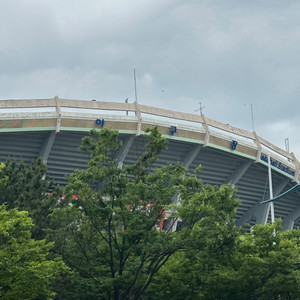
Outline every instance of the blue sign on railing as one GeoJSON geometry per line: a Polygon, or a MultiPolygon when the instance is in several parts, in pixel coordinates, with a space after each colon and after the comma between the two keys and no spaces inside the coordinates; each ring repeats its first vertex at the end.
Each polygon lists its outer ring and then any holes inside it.
{"type": "Polygon", "coordinates": [[[169,131],[173,137],[174,133],[178,132],[177,131],[177,127],[175,126],[171,126],[169,131]]]}
{"type": "Polygon", "coordinates": [[[232,140],[232,142],[231,146],[232,150],[235,150],[238,144],[238,142],[234,140],[232,140]]]}
{"type": "Polygon", "coordinates": [[[104,119],[96,119],[95,123],[97,124],[95,125],[101,126],[102,129],[104,127],[104,123],[105,123],[104,119]]]}

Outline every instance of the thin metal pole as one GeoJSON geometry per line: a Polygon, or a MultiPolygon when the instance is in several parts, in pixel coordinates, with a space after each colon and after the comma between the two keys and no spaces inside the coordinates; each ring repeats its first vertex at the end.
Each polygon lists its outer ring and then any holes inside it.
{"type": "Polygon", "coordinates": [[[285,141],[285,147],[287,152],[289,153],[289,138],[287,138],[283,141],[285,141]]]}
{"type": "Polygon", "coordinates": [[[254,123],[253,110],[252,103],[251,105],[251,112],[252,126],[252,131],[254,132],[255,131],[254,128],[254,123]]]}
{"type": "MultiPolygon", "coordinates": [[[[270,199],[273,199],[273,191],[272,182],[271,165],[271,158],[269,154],[268,156],[268,169],[269,185],[270,199]]],[[[273,201],[270,202],[271,216],[271,222],[273,223],[275,222],[275,218],[274,205],[273,201]]]]}
{"type": "Polygon", "coordinates": [[[137,103],[137,93],[136,80],[136,76],[135,67],[134,70],[134,80],[135,94],[135,100],[137,103]]]}
{"type": "Polygon", "coordinates": [[[200,115],[203,115],[203,110],[205,107],[206,106],[202,106],[201,102],[199,102],[199,109],[196,109],[195,112],[198,111],[200,112],[200,115]]]}

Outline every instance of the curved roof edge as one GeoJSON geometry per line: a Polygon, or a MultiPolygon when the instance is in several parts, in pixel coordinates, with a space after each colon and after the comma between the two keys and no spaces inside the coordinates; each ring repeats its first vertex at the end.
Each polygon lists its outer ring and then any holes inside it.
{"type": "MultiPolygon", "coordinates": [[[[183,132],[189,132],[189,136],[192,137],[201,133],[203,136],[204,145],[218,145],[218,142],[213,143],[213,139],[219,134],[212,135],[212,129],[222,133],[226,133],[252,141],[252,150],[256,150],[250,156],[256,157],[256,162],[266,163],[266,150],[272,153],[273,157],[271,164],[278,171],[282,171],[293,176],[295,181],[298,181],[300,170],[300,165],[294,153],[290,153],[280,148],[257,135],[257,133],[238,128],[224,123],[207,118],[205,115],[199,115],[168,110],[135,103],[128,103],[110,102],[91,100],[76,100],[59,98],[57,96],[53,98],[41,99],[0,100],[0,130],[15,130],[17,126],[21,131],[28,126],[38,128],[40,122],[32,122],[38,119],[44,124],[40,127],[56,128],[57,132],[73,125],[78,117],[74,115],[72,124],[72,117],[67,115],[62,108],[67,108],[77,110],[113,111],[116,112],[126,113],[126,117],[122,116],[118,116],[117,120],[107,118],[107,123],[112,125],[118,122],[125,126],[125,129],[136,131],[136,135],[140,135],[145,126],[154,124],[146,119],[152,116],[172,120],[172,122],[156,122],[162,124],[164,128],[163,133],[172,136],[177,134],[183,138],[185,137],[183,132]],[[26,116],[21,117],[14,113],[12,113],[11,123],[6,116],[10,113],[5,113],[1,114],[1,109],[9,110],[11,113],[24,108],[31,109],[40,109],[40,113],[38,118],[28,118],[27,123],[24,121],[18,125],[12,120],[25,120],[26,116]],[[174,119],[189,124],[180,128],[181,132],[176,132],[177,129],[174,123],[174,119]],[[286,162],[285,165],[276,158],[276,155],[283,157],[286,162]],[[290,173],[288,165],[292,164],[294,170],[290,173]],[[53,112],[47,112],[48,116],[44,110],[52,108],[53,112]],[[128,112],[135,115],[133,116],[128,116],[128,112]],[[201,129],[199,131],[199,125],[201,125],[201,129]],[[31,122],[33,124],[27,125],[31,122]]],[[[235,148],[231,148],[231,141],[229,141],[227,135],[227,143],[225,148],[239,151],[235,148]]],[[[95,125],[88,124],[84,124],[84,128],[92,127],[95,125]]],[[[79,128],[83,127],[75,125],[79,128]]]]}

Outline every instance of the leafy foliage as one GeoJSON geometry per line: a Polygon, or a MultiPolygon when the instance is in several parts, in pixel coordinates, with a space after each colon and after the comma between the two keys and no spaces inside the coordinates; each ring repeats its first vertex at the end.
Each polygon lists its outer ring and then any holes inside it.
{"type": "Polygon", "coordinates": [[[59,187],[54,187],[54,184],[45,177],[46,167],[41,158],[35,160],[27,167],[22,160],[18,162],[14,159],[9,159],[5,162],[5,166],[0,174],[0,180],[5,180],[6,184],[1,186],[0,187],[0,205],[5,203],[8,209],[17,208],[20,210],[25,210],[29,212],[29,216],[33,219],[34,224],[32,230],[32,236],[36,239],[41,239],[45,237],[45,228],[47,228],[49,222],[49,218],[48,216],[57,200],[59,194],[61,193],[59,187]],[[54,190],[52,196],[49,195],[49,191],[54,190]]]}
{"type": "MultiPolygon", "coordinates": [[[[234,244],[230,244],[225,253],[220,252],[216,244],[211,240],[211,236],[206,240],[211,247],[200,248],[177,254],[171,258],[161,270],[150,289],[151,299],[258,299],[299,299],[300,285],[300,272],[298,264],[300,260],[300,230],[292,230],[283,232],[279,231],[281,226],[280,219],[273,224],[255,225],[251,233],[241,233],[236,236],[234,244]]],[[[226,248],[227,243],[221,240],[219,244],[226,248]]]]}
{"type": "MultiPolygon", "coordinates": [[[[212,225],[217,226],[216,222],[232,224],[228,217],[222,222],[222,215],[216,211],[222,208],[224,198],[228,197],[227,203],[231,205],[227,210],[234,210],[238,203],[234,197],[234,192],[231,187],[227,186],[219,190],[212,187],[203,187],[202,182],[193,174],[188,174],[186,169],[179,163],[158,168],[154,168],[153,164],[161,151],[166,147],[166,141],[159,133],[156,127],[148,131],[146,137],[148,141],[144,152],[133,165],[117,168],[117,153],[122,145],[118,140],[118,132],[106,129],[91,131],[90,136],[83,139],[81,149],[90,154],[89,168],[83,171],[78,170],[71,174],[66,191],[65,205],[64,209],[57,209],[53,215],[54,228],[52,234],[52,238],[56,243],[58,251],[62,254],[64,259],[77,275],[86,280],[93,289],[94,293],[94,298],[137,299],[143,295],[156,274],[165,263],[178,251],[184,251],[195,246],[193,229],[196,223],[200,223],[208,230],[212,225]],[[157,225],[167,211],[173,223],[179,218],[185,219],[187,223],[181,230],[176,232],[159,230],[157,225]],[[172,205],[175,194],[181,194],[181,205],[172,205]]],[[[229,213],[225,210],[224,215],[229,213]]]]}
{"type": "MultiPolygon", "coordinates": [[[[4,188],[6,186],[8,178],[7,176],[1,176],[0,178],[0,188],[4,188]]],[[[2,169],[5,168],[5,164],[4,163],[0,163],[0,175],[1,175],[2,169]]]]}
{"type": "Polygon", "coordinates": [[[59,259],[53,260],[47,260],[48,251],[53,247],[53,243],[48,243],[44,240],[36,241],[31,238],[31,232],[32,222],[25,211],[18,211],[17,209],[7,210],[4,204],[0,208],[0,299],[30,299],[39,298],[46,299],[54,296],[49,287],[50,282],[61,272],[66,269],[63,262],[59,259]]]}
{"type": "Polygon", "coordinates": [[[235,214],[239,202],[236,198],[236,190],[229,184],[218,187],[203,184],[197,177],[200,165],[192,175],[179,163],[155,168],[155,163],[161,151],[168,145],[155,128],[146,132],[147,142],[144,153],[131,165],[119,169],[117,156],[122,146],[116,131],[105,129],[100,131],[92,130],[89,136],[84,138],[80,149],[90,155],[89,167],[83,171],[76,170],[70,175],[65,197],[57,202],[60,189],[54,190],[54,197],[49,197],[48,191],[54,187],[45,177],[46,168],[40,159],[27,166],[21,161],[9,160],[0,165],[0,205],[0,216],[0,299],[44,299],[54,297],[51,287],[57,292],[56,299],[252,299],[299,299],[300,289],[300,230],[280,231],[281,226],[280,219],[273,224],[255,225],[250,233],[236,227],[235,214]],[[34,238],[42,239],[50,223],[48,238],[56,244],[30,239],[30,229],[34,238]],[[170,225],[162,230],[158,225],[167,215],[170,225]],[[25,212],[16,210],[27,210],[34,221],[35,226],[25,212]],[[177,221],[181,224],[175,232],[177,221]],[[61,255],[68,268],[61,261],[61,255]]]}

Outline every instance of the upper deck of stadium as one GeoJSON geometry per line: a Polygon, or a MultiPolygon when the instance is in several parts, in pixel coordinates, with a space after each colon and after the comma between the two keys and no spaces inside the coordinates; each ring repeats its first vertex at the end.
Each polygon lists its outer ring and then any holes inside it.
{"type": "MultiPolygon", "coordinates": [[[[170,163],[180,161],[190,170],[195,169],[201,163],[202,171],[199,176],[205,184],[219,185],[230,182],[238,188],[238,196],[241,201],[237,214],[237,222],[241,224],[246,222],[255,223],[265,223],[269,218],[269,204],[260,204],[260,202],[269,198],[268,161],[269,156],[272,172],[272,183],[275,196],[292,188],[299,180],[299,162],[293,153],[289,153],[264,139],[253,132],[231,126],[208,118],[202,115],[184,113],[133,103],[106,102],[91,100],[72,100],[55,97],[46,99],[10,100],[0,100],[0,161],[5,161],[8,156],[12,157],[21,158],[27,163],[38,156],[42,157],[48,168],[48,175],[56,182],[62,185],[66,184],[65,175],[69,174],[75,169],[81,169],[86,167],[88,159],[87,154],[77,151],[82,139],[90,129],[106,127],[115,129],[119,131],[123,145],[118,157],[119,166],[132,164],[143,151],[145,140],[142,133],[149,127],[158,126],[159,130],[169,141],[168,148],[162,152],[155,166],[160,166],[170,163]]],[[[300,213],[299,192],[294,192],[275,204],[275,217],[282,217],[284,228],[291,228],[300,225],[300,213]]]]}

